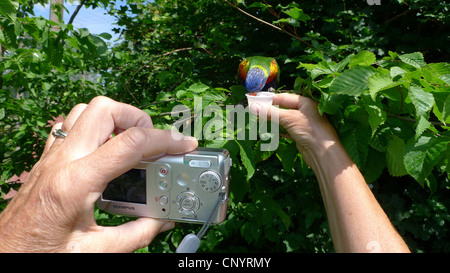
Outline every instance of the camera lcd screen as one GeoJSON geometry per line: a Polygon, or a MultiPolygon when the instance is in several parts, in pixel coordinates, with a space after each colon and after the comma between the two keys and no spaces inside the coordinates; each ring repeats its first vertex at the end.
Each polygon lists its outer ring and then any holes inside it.
{"type": "Polygon", "coordinates": [[[146,170],[138,169],[133,169],[115,179],[110,182],[103,193],[103,199],[106,200],[134,203],[146,204],[146,170]]]}

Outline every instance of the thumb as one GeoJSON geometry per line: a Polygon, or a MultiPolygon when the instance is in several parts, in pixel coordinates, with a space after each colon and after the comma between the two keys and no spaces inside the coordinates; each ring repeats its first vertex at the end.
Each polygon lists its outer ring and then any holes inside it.
{"type": "Polygon", "coordinates": [[[109,245],[108,252],[132,252],[138,249],[148,246],[159,233],[172,229],[176,224],[173,222],[150,218],[140,218],[135,221],[131,221],[116,227],[105,227],[105,232],[101,235],[105,236],[104,241],[105,246],[109,245]]]}

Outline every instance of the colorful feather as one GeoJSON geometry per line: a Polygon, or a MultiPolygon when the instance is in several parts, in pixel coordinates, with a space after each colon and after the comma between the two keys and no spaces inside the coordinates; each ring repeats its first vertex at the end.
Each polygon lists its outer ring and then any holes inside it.
{"type": "Polygon", "coordinates": [[[258,92],[267,90],[271,87],[275,89],[278,84],[280,76],[279,67],[275,59],[268,57],[255,56],[253,57],[249,57],[245,59],[240,63],[238,71],[238,77],[241,84],[245,86],[248,92],[256,94],[258,92]]]}

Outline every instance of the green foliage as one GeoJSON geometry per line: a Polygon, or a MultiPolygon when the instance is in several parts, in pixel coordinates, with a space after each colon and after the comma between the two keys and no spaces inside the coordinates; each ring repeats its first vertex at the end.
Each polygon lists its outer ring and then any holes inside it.
{"type": "MultiPolygon", "coordinates": [[[[2,0],[0,6],[0,43],[3,47],[0,65],[0,154],[1,163],[0,197],[18,184],[5,183],[14,175],[30,170],[40,156],[50,129],[48,121],[67,113],[78,103],[86,103],[99,94],[140,107],[150,115],[156,127],[167,129],[178,122],[185,133],[197,136],[206,129],[224,139],[201,139],[200,146],[228,148],[233,159],[229,214],[226,221],[210,229],[200,247],[202,252],[332,252],[333,248],[320,193],[314,174],[297,152],[295,143],[282,138],[276,151],[261,152],[262,139],[260,127],[257,140],[239,139],[237,135],[243,132],[247,137],[251,130],[248,126],[241,131],[226,132],[225,127],[231,123],[226,105],[236,105],[244,96],[245,90],[237,84],[235,77],[240,59],[249,56],[272,56],[280,63],[282,88],[311,97],[319,102],[319,109],[334,125],[347,151],[361,170],[383,208],[414,252],[449,252],[449,172],[450,74],[448,60],[448,4],[441,1],[382,1],[382,6],[370,6],[364,1],[222,1],[216,0],[188,1],[128,1],[127,5],[116,8],[113,0],[85,1],[86,6],[103,7],[116,18],[122,39],[113,45],[108,44],[109,34],[92,35],[87,29],[76,29],[71,24],[57,23],[32,16],[32,5],[46,0],[2,0]],[[173,114],[173,109],[185,105],[188,116],[173,114]],[[213,106],[221,109],[205,116],[206,109],[213,106]],[[203,105],[195,107],[200,97],[203,105]]],[[[159,235],[149,247],[140,251],[173,252],[185,234],[198,232],[199,226],[179,224],[175,229],[159,235]]],[[[95,216],[100,225],[115,225],[131,220],[126,217],[112,215],[96,209],[95,216]]]]}
{"type": "Polygon", "coordinates": [[[450,95],[449,83],[446,79],[450,73],[450,65],[446,63],[426,64],[421,53],[401,54],[389,52],[389,56],[376,61],[374,53],[363,51],[355,55],[351,55],[339,63],[331,62],[323,62],[316,64],[301,64],[307,71],[313,88],[317,89],[322,95],[319,101],[319,111],[333,116],[334,123],[342,137],[342,141],[348,152],[363,173],[370,182],[377,179],[374,173],[381,175],[384,166],[367,160],[371,151],[386,154],[385,161],[392,176],[412,175],[422,186],[436,166],[439,173],[444,174],[448,169],[449,160],[447,151],[450,143],[449,122],[449,115],[441,110],[446,108],[446,102],[450,95]]]}
{"type": "MultiPolygon", "coordinates": [[[[96,95],[101,94],[102,87],[94,82],[86,80],[86,71],[92,70],[90,63],[104,58],[107,47],[103,40],[91,34],[85,29],[75,30],[72,25],[58,24],[42,18],[26,16],[18,11],[19,16],[10,16],[10,8],[2,10],[7,16],[1,20],[0,37],[0,43],[7,49],[0,63],[0,70],[2,74],[0,90],[0,128],[1,138],[0,155],[2,162],[2,183],[14,175],[30,170],[42,152],[43,147],[49,131],[48,122],[56,118],[61,114],[67,114],[75,104],[88,101],[96,95]]],[[[1,1],[8,8],[8,3],[17,9],[20,3],[13,1],[1,1]]]]}

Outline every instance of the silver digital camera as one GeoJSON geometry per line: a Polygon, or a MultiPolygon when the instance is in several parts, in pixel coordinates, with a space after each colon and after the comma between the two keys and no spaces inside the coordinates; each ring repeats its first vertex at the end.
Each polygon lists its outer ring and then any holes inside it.
{"type": "Polygon", "coordinates": [[[226,149],[206,148],[199,148],[192,152],[180,155],[168,155],[155,160],[143,160],[134,168],[110,182],[97,202],[98,208],[112,213],[133,216],[157,218],[180,222],[197,223],[201,224],[207,222],[217,207],[217,212],[210,223],[217,224],[225,220],[229,197],[230,168],[232,164],[229,153],[226,149]]]}

